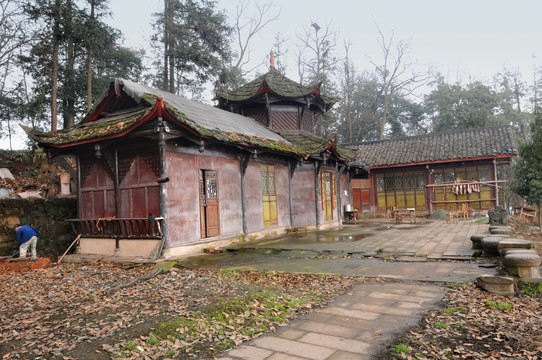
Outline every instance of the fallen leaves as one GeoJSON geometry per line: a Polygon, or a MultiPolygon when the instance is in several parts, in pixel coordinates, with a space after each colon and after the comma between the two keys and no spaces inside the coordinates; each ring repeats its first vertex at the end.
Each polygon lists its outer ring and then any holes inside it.
{"type": "MultiPolygon", "coordinates": [[[[508,297],[488,293],[476,287],[472,283],[462,288],[451,290],[444,300],[445,310],[426,312],[423,320],[418,328],[410,332],[408,339],[411,354],[415,354],[412,359],[522,359],[538,360],[542,359],[542,298],[522,295],[508,297]],[[451,310],[465,308],[466,312],[451,310]]],[[[387,351],[378,359],[402,358],[387,351]]]]}
{"type": "Polygon", "coordinates": [[[342,277],[294,274],[246,272],[224,273],[208,270],[173,269],[169,271],[157,271],[148,266],[132,267],[98,263],[91,265],[63,264],[55,267],[31,272],[0,275],[0,349],[1,359],[72,358],[110,359],[113,355],[123,358],[204,358],[215,352],[219,352],[277,328],[292,318],[323,304],[350,287],[357,279],[342,277]],[[187,319],[187,326],[180,326],[173,330],[175,334],[161,338],[152,333],[163,324],[177,318],[187,319]],[[228,310],[223,304],[236,304],[246,298],[246,306],[228,310]],[[269,292],[275,295],[265,298],[269,292]]]}

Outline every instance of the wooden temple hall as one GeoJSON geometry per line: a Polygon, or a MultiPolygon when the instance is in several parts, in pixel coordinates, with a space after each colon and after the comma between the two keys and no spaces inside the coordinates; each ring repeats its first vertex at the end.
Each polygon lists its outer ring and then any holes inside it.
{"type": "Polygon", "coordinates": [[[76,233],[80,236],[80,253],[109,256],[170,257],[195,252],[207,247],[283,233],[292,228],[320,228],[340,225],[345,215],[355,212],[384,213],[391,206],[429,212],[442,208],[450,208],[463,201],[482,212],[496,205],[498,187],[497,168],[517,154],[509,127],[499,127],[343,146],[315,135],[316,120],[338,101],[321,93],[319,85],[304,86],[284,77],[272,64],[268,72],[234,91],[217,94],[219,106],[214,107],[123,79],[114,79],[90,112],[73,127],[53,133],[26,128],[27,134],[55,159],[76,158],[77,169],[75,173],[78,199],[78,218],[70,220],[76,233]]]}

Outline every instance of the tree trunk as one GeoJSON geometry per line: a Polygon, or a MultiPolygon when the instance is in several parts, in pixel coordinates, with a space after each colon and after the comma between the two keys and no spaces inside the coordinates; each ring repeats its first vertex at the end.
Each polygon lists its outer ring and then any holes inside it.
{"type": "Polygon", "coordinates": [[[540,210],[541,210],[542,201],[539,201],[538,204],[538,226],[541,227],[542,227],[542,214],[540,210]]]}
{"type": "Polygon", "coordinates": [[[384,135],[385,127],[387,120],[387,115],[389,104],[389,96],[387,88],[386,88],[384,92],[385,92],[384,97],[384,106],[382,119],[381,123],[381,127],[380,131],[379,140],[383,140],[384,139],[384,135]]]}
{"type": "Polygon", "coordinates": [[[93,51],[93,46],[95,26],[95,0],[91,0],[90,3],[91,8],[90,15],[90,38],[88,42],[87,49],[87,108],[87,112],[91,111],[92,103],[92,73],[93,51]]]}
{"type": "Polygon", "coordinates": [[[163,39],[164,45],[164,72],[163,74],[164,78],[164,82],[163,86],[165,91],[169,91],[169,72],[168,67],[169,63],[168,59],[169,47],[169,32],[168,34],[169,26],[169,15],[168,17],[169,9],[169,0],[164,0],[164,41],[163,39]]]}
{"type": "Polygon", "coordinates": [[[73,39],[73,30],[72,7],[72,1],[68,0],[66,10],[66,18],[69,28],[67,42],[67,58],[66,81],[66,90],[64,95],[66,99],[66,109],[64,110],[63,123],[63,129],[71,128],[74,124],[75,104],[75,76],[74,72],[75,60],[75,55],[73,39]]]}
{"type": "Polygon", "coordinates": [[[57,129],[57,106],[58,78],[59,47],[60,27],[60,16],[59,12],[60,8],[60,0],[55,0],[55,13],[53,29],[53,41],[52,58],[51,89],[51,131],[56,133],[57,129]]]}
{"type": "Polygon", "coordinates": [[[169,9],[167,17],[169,33],[168,35],[169,63],[169,92],[175,93],[175,78],[174,74],[175,70],[174,51],[175,40],[171,33],[173,26],[174,11],[173,0],[169,0],[169,9]]]}

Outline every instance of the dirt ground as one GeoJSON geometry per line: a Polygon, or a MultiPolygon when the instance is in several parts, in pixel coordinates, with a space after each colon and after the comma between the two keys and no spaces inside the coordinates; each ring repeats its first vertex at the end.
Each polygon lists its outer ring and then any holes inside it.
{"type": "Polygon", "coordinates": [[[48,258],[40,258],[35,261],[7,261],[7,259],[0,260],[0,274],[15,273],[20,273],[38,269],[45,269],[51,267],[51,260],[48,258]]]}

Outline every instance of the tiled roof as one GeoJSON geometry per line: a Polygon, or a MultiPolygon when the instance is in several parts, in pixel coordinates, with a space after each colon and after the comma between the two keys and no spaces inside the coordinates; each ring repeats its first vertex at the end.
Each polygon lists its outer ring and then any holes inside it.
{"type": "MultiPolygon", "coordinates": [[[[203,137],[213,138],[221,142],[255,146],[298,154],[302,154],[303,150],[290,143],[283,137],[250,118],[226,111],[170,93],[122,79],[115,79],[112,83],[115,89],[116,94],[120,96],[120,88],[122,84],[122,90],[140,106],[132,109],[117,111],[111,115],[91,121],[88,115],[83,121],[71,128],[54,133],[48,132],[41,132],[29,128],[25,128],[28,135],[41,144],[59,147],[70,146],[82,142],[97,141],[102,138],[120,136],[138,126],[155,105],[157,96],[162,95],[165,108],[173,115],[178,122],[203,137]]],[[[107,90],[91,112],[98,111],[99,104],[109,96],[109,90],[107,90]]],[[[122,101],[120,97],[114,97],[122,101]]]]}
{"type": "Polygon", "coordinates": [[[328,149],[336,153],[337,156],[350,164],[362,165],[357,162],[357,150],[338,145],[332,141],[322,138],[305,131],[291,130],[281,130],[279,133],[290,142],[298,147],[303,149],[308,155],[313,154],[319,154],[328,149]]]}
{"type": "Polygon", "coordinates": [[[287,98],[302,98],[306,96],[313,95],[323,103],[330,107],[336,102],[336,99],[320,93],[320,89],[319,85],[309,86],[302,85],[286,77],[273,67],[268,72],[260,76],[248,83],[233,91],[229,92],[223,91],[218,93],[217,97],[226,101],[239,102],[251,99],[260,95],[265,91],[287,98]]]}
{"type": "Polygon", "coordinates": [[[491,127],[430,134],[418,136],[369,142],[360,144],[358,160],[370,168],[388,166],[397,166],[409,164],[449,161],[464,159],[487,158],[502,156],[514,156],[518,154],[511,127],[506,126],[491,127]]]}

